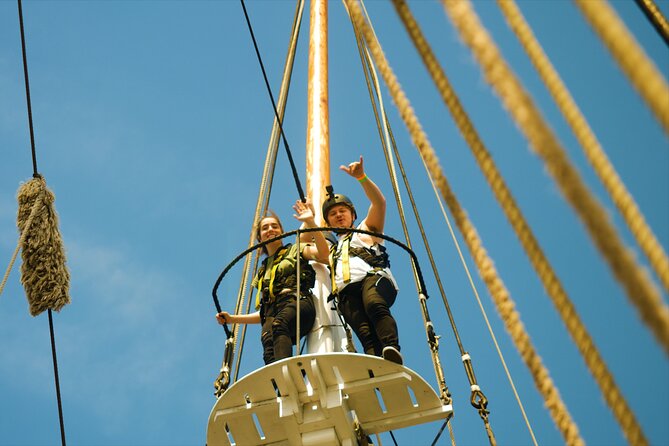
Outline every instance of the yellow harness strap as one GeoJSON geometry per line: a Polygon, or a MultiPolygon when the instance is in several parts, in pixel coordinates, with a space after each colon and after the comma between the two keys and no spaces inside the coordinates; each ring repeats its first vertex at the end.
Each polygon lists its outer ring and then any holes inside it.
{"type": "Polygon", "coordinates": [[[330,250],[329,258],[329,262],[331,266],[330,271],[332,287],[332,294],[338,294],[338,288],[335,279],[336,261],[339,259],[342,263],[342,271],[344,283],[350,282],[349,250],[350,246],[350,241],[353,233],[346,234],[342,240],[342,247],[339,255],[337,254],[339,243],[333,245],[333,249],[330,250]]]}
{"type": "Polygon", "coordinates": [[[350,273],[349,256],[350,242],[352,234],[351,232],[344,237],[343,244],[341,252],[342,270],[343,279],[344,283],[350,282],[350,273]]]}
{"type": "Polygon", "coordinates": [[[257,287],[258,291],[256,295],[256,308],[260,308],[260,297],[262,293],[262,287],[266,280],[269,280],[268,290],[270,299],[274,299],[275,298],[273,287],[277,268],[288,250],[288,248],[282,248],[281,250],[271,256],[267,259],[265,271],[262,279],[258,281],[257,287]]]}

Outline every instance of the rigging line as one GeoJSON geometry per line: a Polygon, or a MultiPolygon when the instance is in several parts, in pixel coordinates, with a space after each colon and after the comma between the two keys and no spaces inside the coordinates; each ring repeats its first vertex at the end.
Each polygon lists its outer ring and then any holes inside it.
{"type": "Polygon", "coordinates": [[[669,25],[666,19],[653,0],[635,0],[636,3],[663,39],[666,45],[669,46],[669,25]]]}
{"type": "MultiPolygon", "coordinates": [[[[23,22],[22,1],[17,0],[21,39],[26,96],[31,144],[31,149],[33,169],[33,177],[36,178],[40,177],[37,168],[36,154],[34,138],[34,132],[30,94],[27,61],[24,26],[23,22]]],[[[49,307],[48,312],[48,317],[50,333],[50,338],[54,371],[54,376],[57,400],[61,440],[62,446],[66,445],[63,410],[59,379],[55,340],[54,328],[52,311],[49,307]]]]}
{"type": "MultiPolygon", "coordinates": [[[[626,245],[603,205],[590,190],[580,174],[568,158],[566,151],[515,74],[507,64],[489,33],[481,23],[469,1],[451,2],[441,1],[463,40],[472,51],[489,83],[530,144],[533,151],[541,158],[560,191],[584,225],[590,237],[629,299],[634,305],[643,321],[653,333],[658,343],[669,353],[669,307],[662,299],[660,292],[644,267],[638,263],[633,253],[626,245]]],[[[607,8],[605,2],[584,2],[576,0],[581,8],[591,13],[592,4],[607,8]]],[[[667,118],[669,124],[669,101],[667,106],[667,118]]],[[[607,25],[596,17],[600,26],[607,25]]],[[[655,91],[657,98],[663,95],[655,91]]],[[[634,438],[629,442],[636,443],[634,438]]],[[[663,96],[669,95],[669,90],[663,96]]]]}
{"type": "Polygon", "coordinates": [[[669,86],[661,73],[647,55],[612,7],[605,1],[596,2],[583,0],[574,0],[588,22],[598,35],[622,70],[640,95],[644,100],[664,129],[665,133],[669,133],[669,86]]]}
{"type": "MultiPolygon", "coordinates": [[[[407,7],[405,23],[424,62],[444,100],[477,160],[496,197],[501,205],[537,273],[570,334],[602,392],[605,399],[624,430],[634,430],[627,427],[635,424],[634,418],[601,357],[585,327],[581,322],[574,307],[559,281],[528,226],[490,156],[477,134],[448,81],[436,58],[414,20],[410,16],[407,7]]],[[[512,1],[500,1],[499,4],[512,28],[518,35],[526,50],[532,56],[537,57],[542,50],[538,45],[530,45],[531,30],[524,24],[522,16],[512,1]]],[[[550,89],[555,99],[564,96],[550,89]]],[[[559,82],[559,77],[553,71],[553,78],[559,82]]],[[[538,70],[544,75],[545,66],[538,70]]],[[[533,63],[537,66],[537,60],[533,59],[533,63]]]]}
{"type": "MultiPolygon", "coordinates": [[[[448,427],[451,440],[451,444],[452,446],[456,446],[455,438],[451,421],[452,420],[448,420],[447,425],[448,427]]],[[[490,435],[489,438],[491,438],[490,435]]]]}
{"type": "Polygon", "coordinates": [[[24,75],[27,107],[29,126],[33,171],[33,177],[38,177],[35,143],[33,122],[30,92],[28,71],[26,51],[26,46],[24,28],[22,6],[22,0],[18,0],[18,10],[20,29],[24,75]]]}
{"type": "MultiPolygon", "coordinates": [[[[391,181],[405,238],[409,247],[412,247],[406,220],[404,208],[399,190],[398,182],[392,154],[388,148],[388,127],[381,128],[381,122],[369,76],[373,77],[380,109],[385,118],[385,113],[379,84],[368,53],[355,23],[351,20],[358,45],[359,53],[371,103],[376,121],[380,139],[391,181]],[[385,129],[385,138],[383,131],[385,129]]],[[[446,381],[445,376],[438,353],[438,338],[434,332],[434,328],[425,299],[419,295],[420,307],[434,369],[442,398],[445,404],[450,404],[451,396],[446,381]]],[[[413,266],[415,284],[418,286],[415,265],[413,266]]],[[[362,0],[360,4],[364,7],[362,0]]]]}
{"type": "Polygon", "coordinates": [[[284,145],[289,161],[296,186],[298,190],[299,196],[302,201],[306,203],[306,197],[302,188],[292,155],[283,129],[282,122],[279,116],[275,102],[262,60],[249,17],[245,5],[244,0],[240,0],[248,27],[253,43],[254,47],[261,69],[267,90],[271,100],[276,119],[278,120],[280,130],[284,145]]]}
{"type": "Polygon", "coordinates": [[[395,446],[398,446],[398,444],[396,440],[393,432],[391,431],[389,431],[391,437],[395,446]]]}
{"type": "Polygon", "coordinates": [[[522,415],[527,426],[535,446],[539,446],[524,407],[498,342],[478,292],[456,236],[432,176],[424,159],[421,158],[422,162],[446,222],[455,245],[462,264],[475,297],[494,345],[503,367],[506,375],[520,409],[522,415]]]}
{"type": "Polygon", "coordinates": [[[669,259],[638,207],[632,195],[628,191],[572,96],[544,51],[514,0],[496,0],[510,27],[516,35],[528,56],[579,142],[589,162],[625,221],[630,231],[666,290],[669,291],[669,259]]]}
{"type": "MultiPolygon", "coordinates": [[[[564,408],[557,391],[554,387],[548,373],[536,352],[515,308],[508,291],[501,280],[476,231],[454,194],[442,170],[434,150],[388,62],[379,44],[374,38],[373,34],[365,22],[359,7],[353,0],[345,0],[356,22],[360,27],[400,114],[408,129],[415,147],[429,166],[430,171],[453,215],[484,281],[488,288],[507,330],[533,376],[535,383],[550,407],[564,408]]],[[[561,419],[569,416],[563,411],[559,411],[561,419]]],[[[570,431],[568,436],[572,437],[573,431],[570,431]]]]}
{"type": "MultiPolygon", "coordinates": [[[[377,96],[378,96],[383,118],[383,124],[387,139],[389,140],[398,163],[403,180],[422,238],[442,299],[461,354],[462,356],[466,353],[463,345],[445,292],[442,283],[431,248],[430,248],[424,228],[417,207],[412,190],[410,186],[388,118],[384,108],[377,74],[373,67],[373,63],[367,49],[365,52],[368,66],[374,82],[377,96]]],[[[369,24],[374,37],[378,40],[366,10],[364,3],[360,3],[369,24]]],[[[375,109],[375,115],[378,125],[378,117],[375,109]]]]}
{"type": "MultiPolygon", "coordinates": [[[[482,420],[491,445],[496,445],[496,440],[488,419],[487,399],[477,383],[471,358],[465,351],[460,339],[456,324],[443,288],[432,254],[413,195],[390,124],[383,102],[382,96],[377,74],[368,49],[365,45],[366,66],[363,62],[363,67],[379,131],[381,135],[381,128],[367,72],[368,71],[374,82],[375,89],[383,119],[384,128],[386,139],[381,136],[383,147],[387,151],[387,140],[389,139],[400,168],[403,180],[410,199],[415,217],[419,226],[421,235],[429,257],[433,272],[437,281],[448,316],[461,353],[462,360],[471,388],[470,404],[477,409],[482,420]]],[[[360,5],[366,17],[373,38],[378,42],[373,25],[362,0],[360,5]]],[[[455,446],[455,440],[451,424],[448,424],[452,445],[455,446]]],[[[363,43],[358,35],[359,40],[358,45],[362,57],[362,49],[363,43]]],[[[397,182],[393,168],[390,175],[393,175],[394,186],[397,182]]],[[[441,367],[438,356],[434,367],[441,367]]],[[[392,154],[386,154],[386,159],[392,159],[392,154]]]]}
{"type": "Polygon", "coordinates": [[[442,425],[431,444],[431,446],[436,446],[437,443],[444,430],[446,427],[449,420],[446,420],[442,425]]]}
{"type": "Polygon", "coordinates": [[[61,438],[61,442],[63,446],[67,445],[66,444],[62,404],[59,380],[59,377],[57,361],[56,348],[54,332],[54,327],[52,314],[52,310],[48,308],[48,317],[49,323],[51,344],[52,352],[52,356],[54,367],[54,377],[57,396],[58,411],[59,415],[59,419],[61,438]]]}
{"type": "MultiPolygon", "coordinates": [[[[285,113],[299,35],[305,2],[301,0],[297,0],[295,12],[283,71],[282,80],[279,92],[279,102],[278,106],[280,119],[274,118],[266,157],[254,215],[254,220],[249,239],[249,247],[253,244],[256,238],[255,229],[262,215],[266,213],[271,194],[279,142],[279,124],[285,113]]],[[[244,305],[244,296],[250,298],[246,307],[246,314],[250,310],[253,288],[246,290],[249,279],[249,268],[253,257],[255,261],[252,269],[255,273],[260,257],[251,255],[246,257],[235,312],[239,311],[244,305]]],[[[239,353],[236,359],[234,381],[238,377],[242,357],[243,347],[246,337],[246,325],[244,325],[240,341],[239,353]]],[[[237,324],[234,330],[235,335],[234,342],[236,343],[239,329],[237,324]]]]}

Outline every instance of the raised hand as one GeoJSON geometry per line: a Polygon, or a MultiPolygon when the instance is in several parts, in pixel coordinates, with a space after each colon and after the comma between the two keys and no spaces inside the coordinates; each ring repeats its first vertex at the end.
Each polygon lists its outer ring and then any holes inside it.
{"type": "Polygon", "coordinates": [[[359,161],[348,164],[348,166],[341,165],[339,169],[347,173],[351,176],[357,179],[362,177],[365,175],[363,163],[363,158],[361,155],[359,161]]]}
{"type": "Polygon", "coordinates": [[[293,208],[297,214],[294,214],[294,217],[298,220],[305,223],[309,223],[313,224],[315,217],[312,204],[311,204],[310,200],[307,200],[306,203],[301,201],[302,200],[297,200],[293,208]]]}

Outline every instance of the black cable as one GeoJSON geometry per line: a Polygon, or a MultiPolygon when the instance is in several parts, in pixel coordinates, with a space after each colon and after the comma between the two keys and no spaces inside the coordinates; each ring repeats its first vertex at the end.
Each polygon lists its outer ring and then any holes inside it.
{"type": "MultiPolygon", "coordinates": [[[[222,312],[219,300],[217,295],[217,291],[224,277],[237,262],[243,258],[249,253],[268,244],[281,239],[295,235],[299,232],[303,233],[321,231],[332,231],[341,230],[341,228],[327,227],[318,227],[314,228],[305,228],[284,233],[272,238],[259,243],[248,248],[241,253],[225,267],[217,279],[212,290],[213,301],[218,313],[222,312]]],[[[403,249],[410,255],[412,262],[415,266],[416,273],[418,280],[418,292],[428,297],[427,291],[421,269],[416,255],[413,250],[400,241],[381,233],[354,228],[347,228],[346,231],[371,235],[389,241],[403,249]]],[[[226,325],[224,325],[227,334],[228,330],[226,325]]]]}
{"type": "Polygon", "coordinates": [[[669,46],[669,33],[666,27],[667,23],[661,12],[653,2],[647,2],[643,0],[635,0],[635,2],[662,38],[667,46],[669,46]]]}
{"type": "MultiPolygon", "coordinates": [[[[32,113],[27,62],[25,37],[22,8],[22,0],[17,0],[21,40],[26,96],[29,125],[33,171],[33,177],[36,178],[40,177],[37,168],[36,154],[32,113]]],[[[63,411],[62,406],[56,350],[54,329],[53,324],[52,310],[48,308],[48,316],[50,332],[50,337],[54,370],[54,376],[56,391],[59,419],[62,446],[66,446],[63,411]]]]}
{"type": "Polygon", "coordinates": [[[437,442],[442,434],[449,420],[447,419],[442,425],[440,429],[435,438],[431,444],[431,446],[435,446],[437,443],[437,442]]]}
{"type": "Polygon", "coordinates": [[[389,432],[395,446],[398,446],[398,444],[392,431],[387,431],[389,432]]]}
{"type": "Polygon", "coordinates": [[[18,0],[18,9],[21,39],[23,63],[26,94],[27,107],[29,122],[29,128],[31,144],[31,148],[33,168],[33,177],[39,177],[37,166],[35,144],[33,124],[31,103],[28,70],[26,52],[22,7],[22,1],[18,0]]]}
{"type": "Polygon", "coordinates": [[[297,172],[291,152],[288,145],[287,139],[285,135],[272,92],[266,73],[250,21],[245,5],[244,0],[240,0],[248,27],[253,43],[255,50],[262,72],[267,90],[270,97],[275,116],[279,124],[281,134],[292,171],[293,175],[300,198],[304,202],[306,201],[306,197],[302,188],[297,172]]]}
{"type": "Polygon", "coordinates": [[[59,418],[61,437],[61,442],[63,446],[66,446],[65,432],[64,427],[64,422],[60,389],[58,368],[57,361],[55,341],[53,323],[52,310],[48,308],[48,317],[49,323],[51,344],[52,350],[52,355],[54,367],[54,375],[57,398],[58,410],[59,414],[59,418]]]}

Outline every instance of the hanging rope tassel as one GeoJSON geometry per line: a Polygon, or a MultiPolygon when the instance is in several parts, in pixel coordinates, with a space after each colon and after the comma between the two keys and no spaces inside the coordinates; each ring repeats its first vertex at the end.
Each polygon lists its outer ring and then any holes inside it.
{"type": "Polygon", "coordinates": [[[44,178],[38,176],[23,184],[19,189],[17,197],[19,205],[17,219],[17,225],[21,235],[19,243],[22,253],[21,279],[30,306],[29,311],[32,316],[36,316],[49,309],[59,311],[70,302],[69,289],[69,283],[70,279],[66,264],[65,252],[58,226],[58,218],[53,205],[56,196],[47,187],[44,178]]]}

